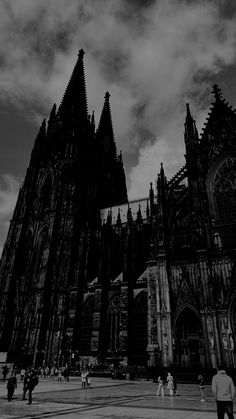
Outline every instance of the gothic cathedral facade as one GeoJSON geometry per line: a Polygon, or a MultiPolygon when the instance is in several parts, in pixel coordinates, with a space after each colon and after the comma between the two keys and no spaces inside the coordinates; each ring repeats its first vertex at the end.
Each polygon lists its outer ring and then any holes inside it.
{"type": "Polygon", "coordinates": [[[107,92],[99,124],[95,130],[94,116],[88,115],[83,59],[84,51],[80,50],[76,64],[59,107],[53,106],[49,119],[43,122],[35,141],[25,179],[21,187],[3,251],[0,269],[0,351],[8,352],[8,360],[18,363],[22,360],[34,365],[70,362],[72,358],[107,363],[123,362],[129,365],[196,367],[211,368],[224,361],[230,367],[235,367],[236,321],[236,278],[235,259],[236,237],[236,114],[223,98],[220,90],[215,84],[213,90],[214,98],[203,133],[200,138],[188,105],[185,124],[186,163],[171,180],[167,180],[162,165],[154,186],[150,185],[149,196],[144,199],[128,202],[122,155],[117,154],[113,131],[109,98],[107,92]]]}

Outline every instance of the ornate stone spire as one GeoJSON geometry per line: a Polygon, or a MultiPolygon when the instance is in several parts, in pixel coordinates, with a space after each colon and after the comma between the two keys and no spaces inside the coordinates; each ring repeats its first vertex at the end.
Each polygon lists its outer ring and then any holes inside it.
{"type": "Polygon", "coordinates": [[[77,61],[68,84],[61,103],[58,112],[62,120],[65,118],[69,118],[69,122],[71,122],[71,118],[80,122],[84,122],[86,124],[88,120],[87,100],[85,80],[84,65],[83,61],[84,51],[81,49],[79,52],[77,61]]]}
{"type": "Polygon", "coordinates": [[[100,120],[97,132],[97,138],[100,143],[104,145],[105,151],[110,151],[113,152],[111,153],[116,155],[116,148],[114,140],[114,136],[113,129],[111,113],[109,100],[110,96],[109,92],[106,92],[105,96],[105,100],[100,120]]]}
{"type": "Polygon", "coordinates": [[[186,110],[185,129],[185,142],[188,143],[192,141],[197,141],[198,143],[198,133],[195,122],[190,112],[189,104],[187,102],[186,106],[186,110]]]}

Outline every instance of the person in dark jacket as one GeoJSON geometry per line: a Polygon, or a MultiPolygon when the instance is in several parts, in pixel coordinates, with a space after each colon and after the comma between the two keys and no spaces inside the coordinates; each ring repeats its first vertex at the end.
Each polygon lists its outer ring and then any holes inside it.
{"type": "Polygon", "coordinates": [[[14,374],[8,379],[7,388],[7,394],[8,402],[11,402],[13,397],[14,392],[17,387],[17,380],[15,374],[14,374]]]}
{"type": "Polygon", "coordinates": [[[32,404],[32,393],[35,387],[38,383],[38,377],[36,372],[32,367],[28,368],[24,379],[23,396],[23,400],[26,400],[26,396],[27,390],[29,395],[29,400],[28,404],[32,404]]]}

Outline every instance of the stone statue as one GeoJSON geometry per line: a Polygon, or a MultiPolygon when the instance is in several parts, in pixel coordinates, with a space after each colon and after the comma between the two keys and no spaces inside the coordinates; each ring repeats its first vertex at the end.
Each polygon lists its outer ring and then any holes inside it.
{"type": "Polygon", "coordinates": [[[214,349],[215,345],[214,337],[213,333],[209,333],[209,338],[210,348],[213,349],[214,349]]]}
{"type": "Polygon", "coordinates": [[[228,344],[227,337],[225,333],[224,332],[222,336],[223,346],[226,351],[228,348],[228,344]]]}

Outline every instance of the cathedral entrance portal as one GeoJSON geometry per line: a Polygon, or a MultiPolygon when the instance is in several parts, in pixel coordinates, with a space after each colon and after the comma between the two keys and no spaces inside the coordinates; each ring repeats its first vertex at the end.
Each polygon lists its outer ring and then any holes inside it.
{"type": "Polygon", "coordinates": [[[200,337],[202,334],[202,328],[200,319],[194,311],[188,307],[185,307],[179,314],[176,321],[175,328],[175,360],[176,364],[184,368],[200,367],[200,344],[199,346],[200,337]]]}

